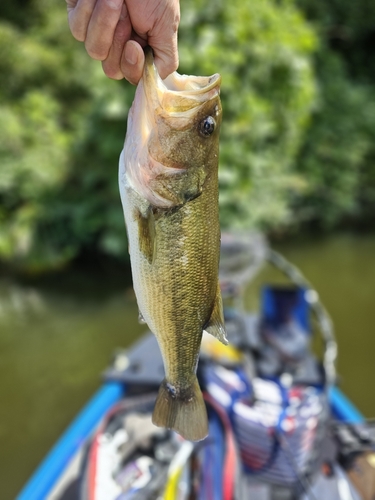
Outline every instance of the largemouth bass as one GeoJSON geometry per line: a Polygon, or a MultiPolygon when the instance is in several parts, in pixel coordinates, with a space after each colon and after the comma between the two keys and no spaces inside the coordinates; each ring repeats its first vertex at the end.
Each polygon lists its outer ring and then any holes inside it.
{"type": "Polygon", "coordinates": [[[221,295],[218,280],[220,237],[218,202],[218,166],[219,132],[221,121],[220,76],[202,77],[180,75],[175,72],[162,82],[153,61],[152,51],[148,49],[142,78],[138,85],[132,107],[129,113],[127,133],[119,165],[119,184],[127,230],[134,288],[141,317],[156,336],[161,350],[165,369],[165,378],[160,387],[153,414],[154,425],[173,429],[187,439],[200,440],[207,436],[208,428],[206,409],[196,375],[199,352],[203,330],[208,331],[226,344],[221,295]]]}

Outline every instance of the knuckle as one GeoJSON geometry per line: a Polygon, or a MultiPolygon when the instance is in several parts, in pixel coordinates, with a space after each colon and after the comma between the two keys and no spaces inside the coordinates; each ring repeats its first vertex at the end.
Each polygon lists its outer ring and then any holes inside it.
{"type": "Polygon", "coordinates": [[[176,31],[177,33],[181,18],[180,17],[180,12],[177,12],[174,17],[174,19],[172,23],[172,28],[175,33],[176,31]]]}
{"type": "Polygon", "coordinates": [[[104,47],[100,47],[96,45],[92,44],[86,42],[85,46],[87,52],[90,56],[93,59],[102,61],[106,59],[108,55],[108,48],[107,51],[104,47]]]}
{"type": "Polygon", "coordinates": [[[76,29],[72,29],[71,27],[71,31],[73,36],[76,40],[80,42],[84,42],[86,37],[86,35],[82,30],[76,29]]]}
{"type": "Polygon", "coordinates": [[[164,67],[164,72],[166,75],[167,76],[177,70],[178,66],[178,58],[173,61],[171,61],[167,64],[164,67]]]}
{"type": "Polygon", "coordinates": [[[119,64],[115,64],[108,60],[102,63],[103,70],[105,74],[108,78],[112,78],[112,80],[121,80],[125,77],[124,76],[121,71],[120,66],[119,64]]]}
{"type": "Polygon", "coordinates": [[[179,65],[179,57],[177,52],[176,52],[173,57],[171,63],[171,68],[172,72],[177,70],[177,69],[179,65]]]}
{"type": "Polygon", "coordinates": [[[160,53],[160,77],[165,78],[170,74],[177,70],[179,63],[179,57],[178,53],[177,48],[171,48],[166,49],[162,55],[160,53]]]}
{"type": "Polygon", "coordinates": [[[122,48],[130,36],[130,30],[128,25],[124,22],[120,21],[117,25],[117,26],[114,33],[113,40],[113,44],[114,44],[119,47],[122,48]]]}
{"type": "Polygon", "coordinates": [[[140,76],[138,77],[130,71],[128,71],[128,69],[122,65],[121,67],[122,73],[124,77],[127,81],[133,85],[136,85],[138,82],[140,78],[140,76]]]}
{"type": "Polygon", "coordinates": [[[137,85],[138,81],[135,80],[129,77],[125,76],[124,78],[131,84],[133,85],[137,85]]]}
{"type": "Polygon", "coordinates": [[[119,68],[120,67],[116,68],[113,66],[111,66],[103,65],[103,70],[106,76],[112,79],[116,80],[120,80],[124,78],[123,74],[122,73],[119,68]]]}
{"type": "Polygon", "coordinates": [[[81,42],[85,41],[86,35],[87,27],[81,23],[78,23],[76,19],[74,17],[70,19],[69,18],[69,23],[70,29],[72,34],[75,39],[81,42]]]}

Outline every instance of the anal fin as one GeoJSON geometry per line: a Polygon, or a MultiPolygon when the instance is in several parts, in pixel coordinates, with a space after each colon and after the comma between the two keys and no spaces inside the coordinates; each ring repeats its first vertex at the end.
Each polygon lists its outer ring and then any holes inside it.
{"type": "Polygon", "coordinates": [[[220,288],[219,283],[217,286],[217,291],[213,309],[210,318],[208,322],[204,328],[204,330],[212,335],[225,345],[228,345],[228,341],[226,337],[226,331],[225,329],[224,318],[222,300],[220,288]]]}

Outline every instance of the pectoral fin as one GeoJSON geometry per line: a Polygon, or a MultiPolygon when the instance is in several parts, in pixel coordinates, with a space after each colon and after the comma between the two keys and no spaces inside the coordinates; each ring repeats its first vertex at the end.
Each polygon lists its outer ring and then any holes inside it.
{"type": "Polygon", "coordinates": [[[151,207],[149,207],[144,215],[139,211],[137,211],[136,216],[138,222],[138,226],[139,248],[144,255],[147,259],[149,263],[152,263],[154,258],[156,243],[155,218],[151,207]]]}
{"type": "Polygon", "coordinates": [[[212,313],[210,319],[204,329],[206,331],[212,335],[225,345],[228,345],[228,341],[226,337],[226,333],[224,323],[224,318],[222,300],[220,288],[219,284],[218,284],[216,297],[212,313]]]}

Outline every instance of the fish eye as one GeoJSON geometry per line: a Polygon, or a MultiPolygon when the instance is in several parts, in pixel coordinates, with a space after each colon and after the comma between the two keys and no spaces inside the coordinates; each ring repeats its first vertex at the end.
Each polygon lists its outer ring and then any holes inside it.
{"type": "Polygon", "coordinates": [[[199,131],[202,136],[207,137],[211,135],[214,131],[215,129],[216,123],[213,117],[211,116],[207,116],[200,122],[199,127],[199,131]]]}

